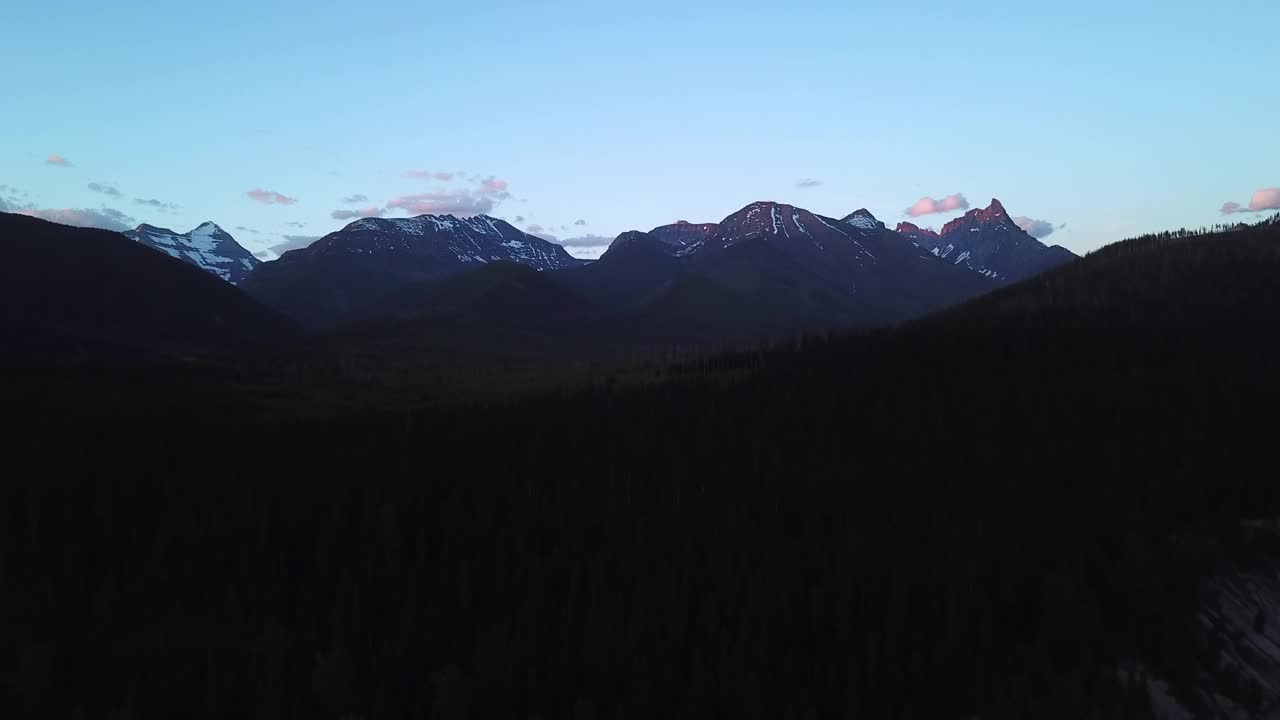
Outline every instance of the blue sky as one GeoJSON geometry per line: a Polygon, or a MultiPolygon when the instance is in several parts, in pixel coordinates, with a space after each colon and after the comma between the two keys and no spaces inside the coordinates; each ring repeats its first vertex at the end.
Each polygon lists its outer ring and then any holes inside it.
{"type": "MultiPolygon", "coordinates": [[[[645,229],[679,219],[714,222],[753,200],[779,200],[838,217],[864,206],[893,226],[917,200],[960,193],[977,207],[998,196],[1012,214],[1046,221],[1057,229],[1047,239],[1081,252],[1138,232],[1219,222],[1226,201],[1247,208],[1255,192],[1280,186],[1280,60],[1273,37],[1280,20],[1278,2],[810,2],[365,2],[116,2],[7,0],[0,35],[8,107],[0,115],[0,207],[104,224],[147,222],[182,230],[213,219],[254,251],[339,229],[334,213],[488,209],[494,215],[563,239],[645,229]]],[[[916,223],[936,227],[960,211],[916,217],[916,223]]]]}

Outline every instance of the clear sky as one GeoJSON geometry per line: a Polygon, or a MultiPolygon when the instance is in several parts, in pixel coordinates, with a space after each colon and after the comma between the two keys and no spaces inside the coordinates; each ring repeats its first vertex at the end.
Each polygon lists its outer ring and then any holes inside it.
{"type": "MultiPolygon", "coordinates": [[[[960,193],[977,207],[997,196],[1013,215],[1039,219],[1056,229],[1046,240],[1081,252],[1138,232],[1219,222],[1226,201],[1248,208],[1255,193],[1280,184],[1280,2],[1093,2],[785,2],[662,0],[639,2],[370,2],[6,0],[0,19],[0,66],[6,68],[0,126],[0,207],[106,226],[149,222],[183,231],[213,219],[255,252],[325,234],[347,223],[333,214],[481,210],[557,238],[604,237],[675,221],[716,221],[753,200],[779,200],[838,218],[864,205],[892,227],[916,201],[960,193]]],[[[959,212],[955,210],[914,219],[935,227],[959,212]]],[[[587,255],[600,240],[576,240],[572,250],[587,255]]]]}

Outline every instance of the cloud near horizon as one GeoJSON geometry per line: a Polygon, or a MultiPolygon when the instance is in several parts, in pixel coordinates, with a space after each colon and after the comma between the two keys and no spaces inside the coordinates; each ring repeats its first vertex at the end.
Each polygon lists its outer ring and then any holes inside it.
{"type": "Polygon", "coordinates": [[[263,204],[293,205],[299,201],[295,198],[289,197],[278,192],[260,189],[254,189],[247,192],[246,194],[250,199],[263,204]]]}
{"type": "Polygon", "coordinates": [[[810,178],[804,178],[796,182],[796,188],[811,188],[820,186],[824,184],[822,180],[810,178]]]}
{"type": "Polygon", "coordinates": [[[285,234],[281,236],[282,242],[270,246],[266,249],[277,257],[290,250],[305,248],[317,240],[322,236],[297,235],[285,234]]]}
{"type": "Polygon", "coordinates": [[[1247,207],[1235,202],[1225,202],[1220,210],[1221,214],[1226,215],[1241,213],[1253,213],[1274,210],[1280,210],[1280,187],[1261,188],[1253,194],[1247,207]]]}
{"type": "Polygon", "coordinates": [[[352,210],[335,210],[330,213],[331,218],[338,220],[343,220],[359,218],[380,217],[384,216],[388,210],[374,206],[371,206],[360,209],[352,210]]]}
{"type": "Polygon", "coordinates": [[[966,210],[970,208],[970,202],[960,193],[955,193],[936,200],[929,197],[923,197],[903,212],[910,217],[917,217],[929,214],[950,212],[957,210],[966,210]]]}
{"type": "Polygon", "coordinates": [[[18,209],[18,213],[66,225],[91,228],[96,228],[121,232],[133,229],[138,223],[134,218],[118,210],[104,207],[100,209],[46,209],[32,208],[18,209]]]}
{"type": "Polygon", "coordinates": [[[341,201],[344,203],[355,204],[369,201],[368,196],[361,194],[355,194],[344,197],[341,201]]]}
{"type": "Polygon", "coordinates": [[[46,160],[46,164],[61,167],[74,167],[74,164],[66,158],[57,154],[50,154],[46,160]]]}
{"type": "Polygon", "coordinates": [[[386,210],[401,210],[411,215],[434,214],[451,214],[463,217],[491,213],[503,202],[511,198],[508,182],[493,176],[485,178],[472,178],[471,182],[475,183],[477,187],[412,194],[394,198],[386,204],[386,210]]]}
{"type": "Polygon", "coordinates": [[[612,241],[612,239],[601,235],[586,235],[562,239],[554,239],[552,241],[565,247],[595,247],[603,245],[607,247],[612,241]]]}
{"type": "Polygon", "coordinates": [[[1032,218],[1024,216],[1018,216],[1012,218],[1017,225],[1031,236],[1037,239],[1041,239],[1050,235],[1055,231],[1055,226],[1051,222],[1032,218]]]}
{"type": "Polygon", "coordinates": [[[562,246],[575,258],[587,260],[594,260],[599,258],[608,248],[612,241],[610,238],[598,235],[587,235],[561,239],[550,236],[542,236],[546,239],[562,246]]]}

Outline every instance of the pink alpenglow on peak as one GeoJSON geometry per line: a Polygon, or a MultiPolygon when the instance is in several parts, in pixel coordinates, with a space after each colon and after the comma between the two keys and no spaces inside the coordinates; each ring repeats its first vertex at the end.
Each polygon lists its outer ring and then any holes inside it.
{"type": "Polygon", "coordinates": [[[923,228],[918,226],[913,223],[904,221],[899,223],[894,230],[900,234],[910,236],[917,236],[937,238],[939,234],[931,228],[923,228]]]}

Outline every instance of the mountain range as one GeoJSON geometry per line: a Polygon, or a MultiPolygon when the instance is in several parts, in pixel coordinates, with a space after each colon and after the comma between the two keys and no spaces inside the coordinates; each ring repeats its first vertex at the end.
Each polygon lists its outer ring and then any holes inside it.
{"type": "MultiPolygon", "coordinates": [[[[557,245],[491,217],[422,216],[405,219],[364,219],[255,269],[241,284],[251,295],[309,327],[324,330],[352,323],[363,324],[380,314],[422,317],[433,313],[420,303],[388,308],[388,298],[433,298],[437,293],[426,289],[400,296],[397,291],[422,283],[432,284],[495,262],[513,262],[547,274],[541,282],[522,281],[522,292],[570,293],[577,301],[560,334],[611,334],[599,328],[624,320],[645,343],[667,339],[689,341],[758,337],[812,329],[868,326],[903,321],[964,300],[1075,258],[1068,250],[1047,247],[1018,227],[995,199],[987,209],[970,212],[931,237],[904,227],[891,231],[864,208],[837,220],[777,202],[754,202],[716,223],[680,222],[619,235],[598,261],[575,260],[557,245]],[[574,323],[592,317],[593,331],[574,323]]],[[[474,280],[479,286],[515,277],[496,270],[474,280]]],[[[454,323],[465,323],[461,308],[453,307],[454,323]]]]}
{"type": "MultiPolygon", "coordinates": [[[[226,282],[200,282],[201,308],[235,304],[258,317],[250,326],[280,324],[283,316],[315,333],[344,329],[346,337],[513,351],[571,352],[746,341],[808,332],[899,323],[956,304],[1074,259],[1069,250],[1044,245],[1018,227],[996,199],[987,208],[971,210],[936,233],[905,223],[892,230],[864,208],[837,219],[784,203],[755,201],[715,223],[680,222],[619,235],[597,261],[575,259],[559,245],[486,215],[461,218],[451,215],[360,219],[272,262],[261,262],[218,225],[208,221],[185,233],[143,224],[123,236],[226,282]]],[[[119,255],[119,243],[109,242],[94,251],[112,254],[120,268],[109,281],[128,276],[143,289],[151,282],[179,283],[172,264],[155,262],[156,253],[119,255]]],[[[67,227],[61,245],[84,241],[67,227]]],[[[194,335],[218,335],[194,319],[194,335]]],[[[87,319],[74,334],[91,334],[87,319]]],[[[181,323],[180,307],[172,307],[174,322],[181,323]]]]}

